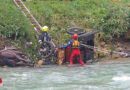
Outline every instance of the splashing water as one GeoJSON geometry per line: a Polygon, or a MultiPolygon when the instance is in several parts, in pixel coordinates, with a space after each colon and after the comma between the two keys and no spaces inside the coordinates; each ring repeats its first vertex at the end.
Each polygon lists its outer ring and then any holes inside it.
{"type": "Polygon", "coordinates": [[[122,76],[118,77],[113,77],[112,80],[119,81],[128,81],[129,80],[130,82],[130,76],[122,76]]]}
{"type": "Polygon", "coordinates": [[[5,85],[6,86],[1,89],[4,90],[130,90],[130,69],[129,71],[130,66],[130,62],[126,61],[124,62],[112,62],[106,63],[108,62],[101,63],[97,63],[90,65],[85,65],[85,67],[81,67],[80,65],[74,65],[74,67],[69,67],[64,65],[62,66],[45,66],[42,68],[0,68],[0,77],[2,77],[3,82],[5,85]]]}

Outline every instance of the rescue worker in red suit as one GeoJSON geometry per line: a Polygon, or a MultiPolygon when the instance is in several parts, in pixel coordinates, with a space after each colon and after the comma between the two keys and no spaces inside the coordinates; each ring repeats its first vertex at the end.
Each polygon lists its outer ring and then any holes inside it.
{"type": "Polygon", "coordinates": [[[77,56],[77,60],[83,67],[85,65],[81,58],[81,56],[79,48],[80,43],[79,43],[78,39],[78,35],[77,34],[73,34],[73,40],[72,40],[66,45],[62,47],[60,48],[63,49],[61,48],[65,48],[71,45],[72,47],[72,52],[70,58],[70,66],[73,66],[73,61],[75,54],[77,56]]]}

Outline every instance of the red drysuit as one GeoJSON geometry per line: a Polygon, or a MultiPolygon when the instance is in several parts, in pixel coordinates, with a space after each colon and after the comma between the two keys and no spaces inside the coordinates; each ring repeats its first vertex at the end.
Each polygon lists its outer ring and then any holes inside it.
{"type": "Polygon", "coordinates": [[[72,52],[70,58],[70,66],[73,66],[73,61],[75,54],[77,57],[77,59],[79,63],[83,66],[85,65],[81,58],[80,49],[79,51],[79,46],[80,44],[78,40],[71,40],[68,44],[62,47],[63,48],[65,48],[71,45],[72,47],[72,52]]]}

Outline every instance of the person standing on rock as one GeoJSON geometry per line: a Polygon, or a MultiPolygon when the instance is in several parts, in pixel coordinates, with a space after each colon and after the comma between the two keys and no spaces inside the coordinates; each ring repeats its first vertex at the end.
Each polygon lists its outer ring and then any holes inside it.
{"type": "Polygon", "coordinates": [[[60,48],[63,49],[61,48],[65,48],[71,45],[72,49],[72,52],[70,58],[70,66],[73,66],[73,62],[74,56],[77,56],[77,60],[83,67],[85,65],[81,58],[81,56],[79,48],[80,43],[79,43],[78,39],[78,35],[77,34],[73,34],[73,40],[72,40],[66,45],[62,47],[60,48]]]}
{"type": "Polygon", "coordinates": [[[49,36],[47,30],[48,32],[48,27],[46,26],[45,25],[42,29],[42,31],[39,37],[38,41],[41,45],[42,43],[42,42],[46,41],[50,41],[51,39],[49,36]]]}

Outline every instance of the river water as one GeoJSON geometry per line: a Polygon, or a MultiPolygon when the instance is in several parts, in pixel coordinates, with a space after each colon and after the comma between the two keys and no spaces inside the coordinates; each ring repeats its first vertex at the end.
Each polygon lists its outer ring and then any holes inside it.
{"type": "Polygon", "coordinates": [[[79,64],[73,66],[75,67],[70,67],[66,65],[60,66],[45,66],[41,68],[0,68],[0,76],[3,80],[3,84],[6,85],[2,88],[0,88],[0,90],[130,90],[130,61],[126,61],[122,62],[100,62],[89,65],[85,65],[85,67],[81,67],[79,64]]]}

